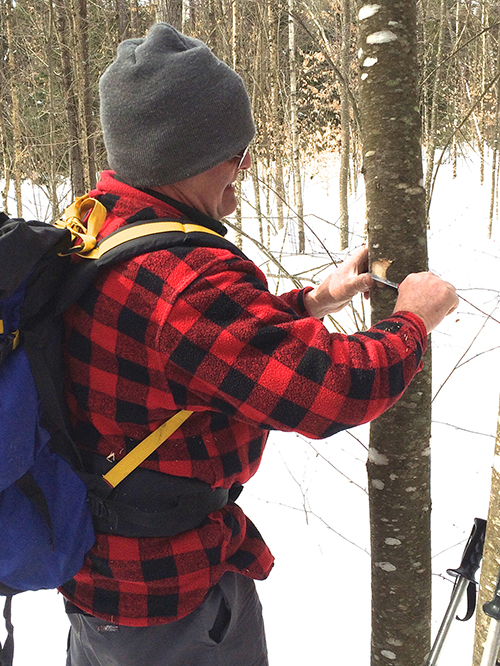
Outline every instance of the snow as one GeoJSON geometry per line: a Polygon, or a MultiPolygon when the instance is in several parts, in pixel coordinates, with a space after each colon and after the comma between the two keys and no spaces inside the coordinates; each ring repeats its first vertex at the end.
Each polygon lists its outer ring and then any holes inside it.
{"type": "MultiPolygon", "coordinates": [[[[370,659],[370,581],[369,526],[366,471],[368,427],[363,426],[322,441],[311,442],[293,433],[272,433],[258,474],[247,484],[239,502],[264,536],[277,560],[268,580],[256,583],[264,610],[271,666],[350,664],[368,666],[370,659]]],[[[470,303],[500,320],[498,272],[500,225],[496,223],[493,240],[487,238],[490,187],[480,185],[477,159],[462,160],[456,181],[451,180],[451,165],[441,166],[432,203],[429,237],[430,264],[433,270],[454,284],[466,301],[433,332],[433,425],[432,429],[433,637],[437,632],[448,603],[454,582],[445,571],[458,566],[475,517],[486,518],[500,388],[498,323],[482,315],[470,303]]],[[[273,238],[273,245],[282,251],[282,259],[291,273],[311,268],[303,284],[315,283],[327,274],[332,261],[318,244],[321,240],[336,261],[347,255],[338,251],[338,162],[327,157],[304,178],[306,221],[320,240],[309,241],[312,257],[296,257],[292,249],[297,240],[293,221],[273,238]]],[[[15,666],[64,666],[68,622],[62,608],[62,598],[54,591],[21,594],[13,603],[16,643],[15,666]]],[[[440,659],[440,666],[459,666],[471,664],[474,620],[465,623],[453,622],[440,659]]],[[[364,243],[364,201],[361,182],[350,200],[351,250],[364,243]]],[[[257,223],[249,206],[244,206],[244,229],[254,236],[257,223]]],[[[348,308],[337,320],[347,330],[354,331],[354,317],[348,308]]],[[[243,250],[263,266],[266,260],[247,239],[243,250]]],[[[271,280],[271,288],[285,291],[290,285],[271,280]]],[[[361,300],[354,305],[361,312],[361,300]]]]}

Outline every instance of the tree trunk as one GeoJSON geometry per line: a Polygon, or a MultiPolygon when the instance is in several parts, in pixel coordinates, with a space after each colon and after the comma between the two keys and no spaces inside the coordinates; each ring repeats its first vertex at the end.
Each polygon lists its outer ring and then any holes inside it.
{"type": "Polygon", "coordinates": [[[350,162],[350,114],[349,91],[350,50],[351,32],[350,0],[342,0],[342,38],[341,61],[342,80],[340,84],[341,108],[341,155],[339,185],[340,213],[340,250],[348,248],[349,236],[348,193],[350,162]]]}
{"type": "Polygon", "coordinates": [[[291,137],[292,167],[294,190],[294,201],[297,214],[298,242],[298,253],[305,253],[304,214],[301,177],[300,160],[297,102],[297,70],[295,38],[295,25],[293,16],[294,8],[294,0],[288,0],[289,14],[288,26],[289,34],[289,55],[290,89],[289,93],[290,105],[290,119],[291,137]]]}
{"type": "MultiPolygon", "coordinates": [[[[9,154],[10,150],[7,142],[6,123],[6,117],[0,109],[0,148],[2,155],[2,169],[4,182],[2,190],[2,210],[9,215],[9,200],[8,196],[10,187],[11,171],[11,162],[9,154]]],[[[0,74],[2,83],[9,81],[8,64],[6,62],[7,46],[4,42],[0,42],[0,74]]],[[[6,32],[6,6],[0,6],[0,28],[6,32]]],[[[6,90],[4,89],[1,96],[2,106],[7,106],[6,98],[7,98],[6,90]]]]}
{"type": "Polygon", "coordinates": [[[259,230],[259,239],[261,244],[264,245],[264,236],[263,219],[261,201],[260,189],[259,168],[257,158],[254,151],[252,151],[252,164],[251,175],[253,184],[255,208],[259,230]]]}
{"type": "Polygon", "coordinates": [[[13,132],[13,155],[12,172],[14,177],[17,217],[21,218],[23,214],[22,197],[22,155],[20,114],[19,99],[17,87],[16,47],[14,43],[13,24],[13,13],[12,0],[7,0],[5,17],[6,21],[6,33],[9,52],[8,57],[11,98],[11,113],[13,132]]]}
{"type": "MultiPolygon", "coordinates": [[[[457,175],[457,164],[458,142],[459,109],[457,101],[455,98],[453,108],[453,132],[452,155],[452,171],[453,179],[456,179],[457,175]]],[[[459,35],[459,29],[460,27],[459,18],[460,0],[456,0],[455,11],[455,29],[454,38],[455,36],[454,48],[458,47],[459,35]]],[[[457,66],[457,70],[455,73],[455,84],[457,91],[459,86],[459,69],[457,66]]]]}
{"type": "Polygon", "coordinates": [[[490,619],[482,610],[483,604],[493,598],[500,566],[500,439],[500,407],[499,409],[491,481],[490,500],[480,578],[480,582],[477,605],[473,659],[472,666],[480,666],[490,619]]]}
{"type": "MultiPolygon", "coordinates": [[[[480,119],[481,136],[480,155],[480,180],[481,186],[484,182],[485,164],[485,155],[486,145],[485,136],[486,114],[484,99],[481,100],[480,119]]],[[[481,42],[481,90],[484,90],[486,85],[487,42],[487,34],[485,30],[482,35],[481,42]]],[[[481,0],[481,29],[484,30],[487,24],[487,13],[485,0],[481,0]]]]}
{"type": "Polygon", "coordinates": [[[130,26],[128,6],[127,0],[115,0],[115,5],[117,22],[118,34],[118,41],[120,42],[129,37],[129,24],[130,26]]]}
{"type": "Polygon", "coordinates": [[[446,0],[440,0],[440,13],[438,39],[436,62],[438,66],[434,74],[434,81],[432,91],[431,109],[430,116],[429,130],[426,139],[426,158],[425,181],[425,187],[427,199],[427,210],[430,205],[431,187],[434,167],[434,158],[436,138],[438,104],[438,100],[440,95],[441,67],[440,67],[443,48],[445,24],[446,12],[446,0]]]}
{"type": "Polygon", "coordinates": [[[270,113],[272,130],[271,135],[273,144],[272,151],[274,162],[274,179],[276,195],[276,206],[278,222],[278,229],[282,229],[284,225],[283,203],[285,199],[285,194],[283,174],[282,151],[283,149],[281,128],[279,118],[279,61],[277,44],[279,39],[279,27],[274,27],[275,20],[274,19],[272,0],[268,0],[268,6],[269,53],[270,65],[271,107],[270,113]]]}
{"type": "Polygon", "coordinates": [[[500,43],[498,39],[500,39],[500,31],[498,31],[497,36],[497,41],[498,45],[497,50],[497,74],[498,78],[496,86],[496,111],[494,128],[493,152],[490,207],[488,237],[492,238],[493,223],[495,210],[495,203],[498,198],[497,186],[498,166],[498,159],[500,132],[500,43]]]}
{"type": "Polygon", "coordinates": [[[83,140],[83,153],[85,157],[84,171],[85,175],[85,190],[94,189],[96,184],[96,166],[94,137],[96,133],[96,124],[93,117],[93,97],[91,85],[89,53],[89,47],[87,5],[87,0],[78,0],[78,5],[76,38],[80,57],[80,63],[81,76],[78,77],[82,84],[78,89],[80,102],[79,102],[83,140]]]}
{"type": "Polygon", "coordinates": [[[70,166],[72,193],[74,197],[83,195],[86,190],[82,154],[80,144],[80,138],[78,112],[78,102],[75,90],[76,84],[73,73],[71,62],[72,51],[65,4],[64,0],[54,0],[54,5],[56,9],[59,39],[61,44],[62,66],[62,79],[65,95],[67,121],[68,125],[70,166]]]}
{"type": "MultiPolygon", "coordinates": [[[[430,359],[427,355],[425,370],[418,375],[397,405],[371,424],[368,468],[372,559],[372,665],[422,666],[430,647],[431,587],[430,514],[430,458],[429,454],[431,390],[430,359]]],[[[427,270],[425,191],[422,186],[421,121],[418,112],[418,67],[416,37],[416,0],[380,0],[376,6],[360,3],[359,24],[361,79],[360,96],[369,242],[371,269],[382,275],[387,267],[387,278],[399,283],[409,272],[427,270]]],[[[390,314],[394,305],[394,290],[382,287],[372,290],[372,321],[377,321],[390,314]]]]}
{"type": "Polygon", "coordinates": [[[48,100],[49,126],[49,168],[48,181],[49,199],[51,204],[52,214],[52,220],[56,220],[59,213],[59,202],[57,192],[58,175],[57,170],[55,145],[56,143],[56,128],[55,117],[56,113],[55,104],[55,73],[56,69],[54,61],[54,51],[53,47],[54,39],[54,29],[55,25],[53,1],[49,0],[48,5],[48,22],[47,37],[45,45],[48,68],[48,89],[49,93],[48,100]]]}

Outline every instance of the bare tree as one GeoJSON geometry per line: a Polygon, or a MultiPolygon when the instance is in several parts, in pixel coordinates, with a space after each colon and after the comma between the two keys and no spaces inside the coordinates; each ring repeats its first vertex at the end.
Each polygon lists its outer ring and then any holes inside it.
{"type": "MultiPolygon", "coordinates": [[[[438,106],[441,93],[440,86],[442,68],[438,66],[434,74],[434,80],[432,90],[432,94],[429,126],[426,138],[426,159],[425,182],[425,188],[427,195],[428,204],[429,204],[434,165],[434,158],[436,142],[436,133],[438,106]]],[[[442,55],[445,29],[446,19],[446,0],[440,0],[440,8],[438,30],[437,63],[440,64],[442,55]]]]}
{"type": "Polygon", "coordinates": [[[298,253],[305,253],[304,214],[300,163],[299,134],[297,116],[298,112],[297,105],[297,68],[295,34],[295,24],[293,16],[295,5],[295,0],[288,0],[289,18],[288,22],[289,38],[289,61],[290,83],[289,100],[290,98],[290,117],[291,151],[292,157],[291,162],[293,177],[294,195],[294,199],[297,216],[298,240],[298,253]]]}
{"type": "Polygon", "coordinates": [[[340,250],[348,248],[349,236],[348,193],[350,162],[350,114],[349,85],[351,30],[351,13],[350,0],[342,0],[342,38],[341,61],[342,80],[340,85],[341,105],[341,157],[339,183],[340,205],[340,250]]]}
{"type": "MultiPolygon", "coordinates": [[[[372,665],[421,666],[430,647],[431,587],[430,520],[430,358],[426,357],[426,371],[420,373],[395,407],[371,424],[368,468],[372,559],[372,665]]],[[[361,76],[360,103],[371,269],[399,282],[410,272],[427,269],[425,210],[425,191],[422,185],[421,122],[418,110],[418,67],[416,37],[416,0],[380,0],[376,5],[361,3],[358,17],[361,76]]],[[[387,288],[376,288],[372,297],[372,320],[377,321],[389,315],[394,305],[394,292],[387,288]]]]}
{"type": "Polygon", "coordinates": [[[72,190],[75,197],[84,194],[86,190],[85,183],[85,176],[80,141],[80,131],[78,111],[78,98],[76,92],[76,83],[72,66],[72,60],[73,52],[71,44],[70,28],[68,24],[67,5],[63,0],[54,0],[54,6],[56,10],[58,33],[61,46],[62,70],[62,77],[65,97],[69,143],[69,149],[72,190]]]}
{"type": "Polygon", "coordinates": [[[17,212],[17,216],[21,219],[23,213],[21,184],[22,180],[22,158],[23,154],[21,142],[21,132],[20,107],[17,83],[16,48],[14,40],[13,11],[12,0],[6,0],[5,7],[5,19],[8,50],[8,62],[10,83],[11,101],[11,115],[13,131],[13,157],[12,172],[14,177],[17,212]]]}

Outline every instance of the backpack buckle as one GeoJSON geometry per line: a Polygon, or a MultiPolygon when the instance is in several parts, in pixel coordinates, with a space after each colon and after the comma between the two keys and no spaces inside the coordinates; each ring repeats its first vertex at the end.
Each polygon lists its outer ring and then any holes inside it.
{"type": "Polygon", "coordinates": [[[5,361],[12,351],[14,351],[19,344],[20,338],[20,334],[19,329],[13,332],[0,339],[0,366],[5,361]]]}

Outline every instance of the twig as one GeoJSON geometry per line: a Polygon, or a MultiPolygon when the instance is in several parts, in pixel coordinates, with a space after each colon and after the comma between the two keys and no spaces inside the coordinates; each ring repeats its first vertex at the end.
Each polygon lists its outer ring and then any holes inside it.
{"type": "Polygon", "coordinates": [[[481,327],[477,333],[474,337],[472,341],[450,372],[444,381],[441,385],[432,399],[431,403],[433,403],[445,385],[457,368],[463,359],[469,351],[480,334],[484,328],[487,322],[489,317],[485,319],[481,327]]]}
{"type": "Polygon", "coordinates": [[[443,425],[454,428],[454,429],[458,430],[472,434],[486,437],[495,439],[495,435],[474,431],[452,424],[435,420],[432,420],[432,423],[440,424],[443,425]]]}

